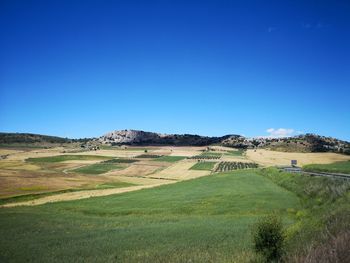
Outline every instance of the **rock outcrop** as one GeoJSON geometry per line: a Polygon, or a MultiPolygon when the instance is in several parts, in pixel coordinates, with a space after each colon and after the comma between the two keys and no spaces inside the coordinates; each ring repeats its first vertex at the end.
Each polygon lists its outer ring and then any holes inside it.
{"type": "Polygon", "coordinates": [[[189,146],[201,146],[208,145],[216,143],[220,143],[231,135],[220,137],[211,137],[195,135],[187,134],[163,134],[159,133],[149,132],[134,130],[122,130],[120,131],[116,131],[110,132],[100,137],[99,140],[100,142],[105,144],[120,145],[124,144],[127,145],[166,145],[189,146]]]}

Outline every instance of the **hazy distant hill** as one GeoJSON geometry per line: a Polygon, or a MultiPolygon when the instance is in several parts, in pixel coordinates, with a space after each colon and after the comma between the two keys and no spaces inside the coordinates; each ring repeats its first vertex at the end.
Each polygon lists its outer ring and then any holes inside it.
{"type": "Polygon", "coordinates": [[[54,144],[61,144],[75,142],[83,142],[91,140],[89,139],[71,139],[54,136],[26,133],[0,133],[0,144],[54,144]]]}

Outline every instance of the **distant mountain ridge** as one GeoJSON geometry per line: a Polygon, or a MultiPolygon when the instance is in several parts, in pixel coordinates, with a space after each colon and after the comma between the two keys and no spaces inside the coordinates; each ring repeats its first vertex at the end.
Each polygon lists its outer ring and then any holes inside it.
{"type": "Polygon", "coordinates": [[[153,145],[186,146],[205,146],[215,144],[234,148],[247,149],[260,148],[288,152],[335,152],[339,153],[350,154],[350,142],[329,137],[312,134],[299,135],[294,137],[272,138],[249,138],[239,135],[228,135],[217,137],[213,137],[188,134],[166,134],[136,130],[120,130],[107,133],[98,138],[71,139],[54,136],[26,133],[0,133],[0,145],[30,144],[41,145],[47,144],[53,146],[58,144],[81,143],[82,148],[90,148],[85,146],[93,145],[96,146],[100,144],[113,145],[138,145],[142,146],[153,145]]]}
{"type": "Polygon", "coordinates": [[[113,131],[101,136],[98,140],[101,144],[122,145],[161,145],[192,146],[202,146],[214,144],[218,144],[234,148],[248,149],[249,148],[265,148],[278,151],[297,152],[334,152],[350,154],[350,144],[349,142],[329,137],[312,134],[299,135],[294,137],[272,138],[268,138],[264,137],[260,138],[249,138],[239,135],[227,135],[219,137],[213,137],[185,134],[165,134],[135,130],[121,130],[119,131],[113,131]]]}

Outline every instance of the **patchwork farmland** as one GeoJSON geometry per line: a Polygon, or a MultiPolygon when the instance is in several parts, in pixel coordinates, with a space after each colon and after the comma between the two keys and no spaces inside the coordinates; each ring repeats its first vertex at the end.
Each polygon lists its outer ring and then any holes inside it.
{"type": "Polygon", "coordinates": [[[310,237],[301,235],[306,231],[322,231],[310,226],[312,219],[323,225],[321,214],[333,209],[333,201],[343,208],[337,212],[342,218],[349,207],[346,203],[346,194],[350,186],[325,178],[311,178],[283,173],[267,167],[277,165],[288,165],[291,159],[298,159],[301,164],[321,160],[325,163],[342,162],[335,165],[317,166],[323,169],[347,169],[348,156],[332,153],[284,153],[278,154],[271,151],[237,150],[225,147],[192,147],[149,146],[143,148],[130,146],[126,148],[116,147],[103,147],[99,150],[89,151],[80,151],[63,147],[24,149],[0,149],[7,157],[0,161],[0,233],[2,237],[11,235],[12,239],[1,239],[0,254],[1,261],[56,262],[77,262],[82,254],[85,262],[246,262],[257,260],[257,255],[252,247],[252,227],[259,219],[272,213],[280,217],[287,232],[285,261],[295,256],[302,257],[310,252],[301,246],[310,242],[310,237]],[[305,195],[299,191],[308,191],[309,184],[323,186],[329,180],[338,194],[331,203],[324,202],[316,211],[307,204],[330,197],[334,192],[305,195]],[[39,243],[39,239],[48,246],[35,246],[29,245],[39,243]]]}

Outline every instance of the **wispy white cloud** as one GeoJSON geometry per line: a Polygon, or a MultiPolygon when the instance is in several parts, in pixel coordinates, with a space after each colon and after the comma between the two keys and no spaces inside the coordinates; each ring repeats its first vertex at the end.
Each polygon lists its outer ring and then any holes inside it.
{"type": "Polygon", "coordinates": [[[304,22],[301,24],[302,28],[307,29],[320,29],[329,28],[330,26],[329,24],[321,23],[322,22],[314,23],[304,23],[304,22]]]}
{"type": "Polygon", "coordinates": [[[295,134],[295,130],[294,129],[282,128],[274,129],[276,128],[270,128],[265,131],[270,134],[267,136],[270,137],[286,137],[293,136],[295,134]]]}
{"type": "Polygon", "coordinates": [[[312,28],[312,25],[309,23],[302,23],[302,27],[306,29],[308,29],[312,28]]]}
{"type": "Polygon", "coordinates": [[[270,33],[277,30],[277,27],[274,27],[270,26],[270,28],[269,26],[267,30],[269,34],[270,33]]]}

